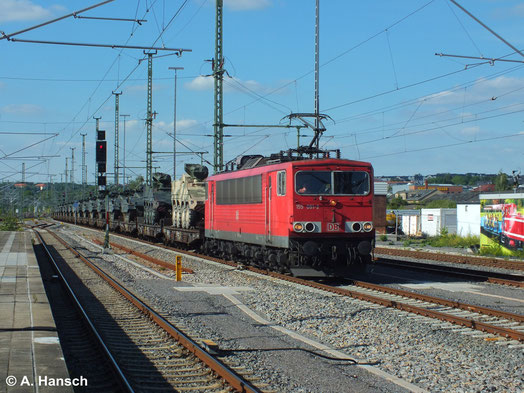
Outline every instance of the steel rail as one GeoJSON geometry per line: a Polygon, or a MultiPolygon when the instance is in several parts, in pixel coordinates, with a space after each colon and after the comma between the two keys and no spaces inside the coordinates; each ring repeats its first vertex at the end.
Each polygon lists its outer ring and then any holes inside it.
{"type": "MultiPolygon", "coordinates": [[[[347,296],[374,303],[445,321],[505,337],[514,339],[520,341],[524,341],[524,332],[508,329],[469,319],[410,305],[396,301],[385,299],[375,296],[352,290],[339,288],[270,271],[250,266],[245,266],[246,270],[287,281],[311,287],[340,295],[347,296]]],[[[453,307],[463,309],[469,311],[485,309],[488,315],[506,318],[508,317],[502,315],[514,316],[510,319],[518,320],[522,316],[463,303],[448,301],[444,299],[433,297],[437,301],[448,302],[454,303],[453,307]]],[[[237,263],[199,254],[194,252],[178,249],[160,244],[154,244],[154,246],[167,249],[181,253],[186,255],[209,260],[231,266],[239,266],[237,263]]],[[[412,292],[404,291],[403,296],[413,298],[420,295],[412,292]]],[[[394,289],[377,285],[374,289],[384,292],[394,289]]],[[[132,240],[146,244],[153,244],[146,241],[134,239],[132,240]]],[[[368,285],[376,285],[374,284],[359,282],[368,285]]],[[[426,300],[426,301],[436,303],[435,301],[426,300]]]]}
{"type": "Polygon", "coordinates": [[[212,370],[223,379],[232,387],[239,392],[246,393],[262,393],[262,391],[243,378],[238,374],[206,351],[197,343],[178,329],[144,302],[120,284],[107,273],[93,263],[81,253],[72,247],[55,233],[51,231],[47,231],[55,238],[91,268],[110,285],[171,336],[197,357],[212,370]]]}
{"type": "Polygon", "coordinates": [[[47,245],[42,236],[39,232],[33,228],[34,233],[36,234],[55,270],[64,286],[89,327],[107,357],[117,376],[122,387],[129,392],[134,392],[134,390],[118,363],[115,357],[107,346],[94,324],[91,320],[62,272],[47,246],[47,245]]]}
{"type": "Polygon", "coordinates": [[[473,305],[431,296],[412,292],[404,290],[387,287],[361,281],[351,280],[354,285],[372,290],[376,290],[394,295],[406,297],[426,302],[438,304],[443,306],[456,308],[481,314],[513,320],[519,322],[524,322],[524,315],[517,314],[498,310],[495,310],[485,307],[473,305]]]}
{"type": "MultiPolygon", "coordinates": [[[[477,321],[467,318],[454,316],[446,313],[430,310],[420,307],[410,305],[396,301],[386,299],[352,290],[344,289],[265,270],[250,266],[246,266],[247,270],[261,274],[334,293],[359,299],[425,316],[449,322],[521,341],[524,341],[524,332],[514,330],[500,327],[477,321]]],[[[393,294],[410,298],[465,310],[482,314],[524,322],[524,316],[491,309],[464,303],[449,301],[445,299],[424,295],[417,294],[412,292],[399,290],[359,281],[353,281],[355,285],[393,294]]],[[[223,260],[207,256],[203,256],[197,253],[179,250],[168,246],[155,244],[155,246],[172,250],[192,256],[210,260],[231,266],[238,266],[238,263],[223,260]]],[[[147,245],[145,241],[140,241],[147,245]]]]}
{"type": "MultiPolygon", "coordinates": [[[[148,255],[131,249],[113,242],[110,242],[109,245],[113,248],[115,248],[125,252],[126,253],[133,255],[152,263],[166,268],[171,270],[176,271],[176,266],[172,263],[166,262],[148,255]]],[[[182,267],[182,272],[193,274],[195,272],[191,269],[182,267]]],[[[103,243],[97,239],[93,239],[94,243],[99,245],[103,245],[103,243]]]]}
{"type": "MultiPolygon", "coordinates": [[[[520,341],[524,341],[524,332],[496,326],[466,318],[452,315],[445,313],[403,303],[393,300],[386,299],[356,291],[331,286],[315,282],[287,276],[280,275],[279,273],[267,272],[266,274],[270,276],[282,279],[340,295],[348,296],[388,307],[395,308],[413,313],[453,323],[459,325],[510,338],[520,341]]],[[[386,292],[393,289],[372,284],[360,282],[354,282],[358,285],[364,287],[364,285],[374,286],[375,290],[386,292]]],[[[464,309],[471,311],[480,312],[481,307],[455,303],[464,307],[472,307],[464,309]]],[[[524,318],[515,314],[500,312],[496,310],[484,309],[490,312],[489,316],[498,313],[512,315],[518,318],[524,318]]],[[[413,298],[427,295],[419,295],[406,291],[404,295],[413,298]]],[[[445,299],[433,298],[440,301],[446,301],[445,299]]],[[[424,301],[432,302],[429,299],[424,301]]],[[[453,304],[456,302],[449,302],[453,304]]]]}
{"type": "Polygon", "coordinates": [[[482,280],[493,283],[518,287],[524,287],[524,275],[517,275],[483,271],[479,270],[466,269],[444,265],[433,265],[424,263],[400,260],[396,260],[388,258],[378,257],[374,263],[379,266],[405,267],[410,269],[437,273],[482,280]]]}
{"type": "Polygon", "coordinates": [[[463,255],[457,254],[445,254],[433,252],[407,250],[394,248],[376,247],[375,250],[375,254],[381,254],[393,256],[399,256],[416,258],[463,264],[468,264],[493,267],[498,267],[508,269],[524,271],[524,262],[515,261],[511,261],[495,258],[463,255]]]}

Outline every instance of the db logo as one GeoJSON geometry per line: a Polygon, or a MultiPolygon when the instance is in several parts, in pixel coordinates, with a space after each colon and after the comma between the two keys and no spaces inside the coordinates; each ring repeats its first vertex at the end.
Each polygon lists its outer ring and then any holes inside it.
{"type": "Polygon", "coordinates": [[[340,227],[338,223],[327,223],[327,231],[331,232],[335,232],[340,230],[340,227]]]}

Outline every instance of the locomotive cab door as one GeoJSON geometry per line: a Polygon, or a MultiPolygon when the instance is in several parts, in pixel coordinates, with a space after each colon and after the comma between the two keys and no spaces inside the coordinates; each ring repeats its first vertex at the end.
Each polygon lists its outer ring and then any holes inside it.
{"type": "Polygon", "coordinates": [[[214,229],[214,206],[215,202],[214,193],[214,182],[210,182],[209,184],[208,182],[209,192],[209,197],[208,195],[209,201],[208,205],[209,207],[209,214],[210,230],[212,234],[211,237],[215,237],[213,233],[214,229]]]}
{"type": "Polygon", "coordinates": [[[271,204],[272,196],[271,198],[272,190],[272,173],[267,173],[266,185],[264,194],[265,212],[265,230],[266,244],[271,244],[272,242],[271,213],[272,213],[271,204]]]}

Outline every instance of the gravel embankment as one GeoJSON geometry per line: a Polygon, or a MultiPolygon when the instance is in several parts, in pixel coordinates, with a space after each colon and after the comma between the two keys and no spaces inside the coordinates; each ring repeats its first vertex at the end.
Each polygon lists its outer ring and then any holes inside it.
{"type": "MultiPolygon", "coordinates": [[[[192,258],[184,257],[184,266],[196,270],[194,275],[184,275],[184,282],[190,284],[212,284],[237,287],[246,286],[253,288],[235,296],[256,313],[274,323],[332,347],[353,357],[377,362],[376,367],[431,392],[524,392],[523,367],[524,353],[522,348],[511,348],[496,341],[487,341],[442,328],[439,321],[411,317],[404,313],[348,298],[326,294],[316,290],[241,271],[236,271],[192,258]]],[[[167,315],[174,317],[202,337],[210,337],[219,342],[223,342],[224,333],[211,324],[201,325],[201,318],[188,317],[177,304],[177,299],[172,290],[173,282],[159,279],[110,255],[111,263],[104,263],[111,273],[119,277],[140,295],[151,300],[167,315]]],[[[238,364],[249,365],[269,388],[279,391],[293,392],[316,391],[303,389],[286,374],[275,372],[269,358],[253,352],[237,352],[230,358],[238,364]]],[[[147,253],[161,259],[172,261],[175,253],[159,249],[147,253]]],[[[119,238],[118,243],[143,251],[152,248],[119,238]]],[[[162,274],[173,276],[171,272],[163,269],[162,274]]],[[[95,250],[84,241],[82,246],[95,250]]],[[[229,346],[234,347],[235,343],[230,341],[229,346]]],[[[74,229],[78,233],[84,230],[74,229]]]]}

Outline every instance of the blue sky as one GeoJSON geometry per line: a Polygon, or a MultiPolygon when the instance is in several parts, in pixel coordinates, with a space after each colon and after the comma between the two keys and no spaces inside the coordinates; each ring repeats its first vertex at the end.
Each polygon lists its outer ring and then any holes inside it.
{"type": "MultiPolygon", "coordinates": [[[[479,60],[434,56],[438,53],[519,60],[523,58],[447,0],[379,0],[364,2],[341,0],[320,0],[320,109],[332,118],[320,143],[327,148],[341,148],[344,158],[371,161],[377,175],[453,172],[498,173],[524,169],[524,63],[510,62],[487,64],[479,60]]],[[[81,133],[86,133],[88,182],[94,182],[95,116],[101,116],[101,128],[106,130],[109,143],[108,171],[113,172],[114,126],[114,90],[120,90],[120,114],[128,114],[126,125],[126,161],[128,177],[144,173],[146,134],[145,124],[147,63],[141,50],[59,46],[16,42],[0,40],[0,179],[20,181],[22,162],[26,163],[27,181],[47,181],[51,173],[58,182],[65,168],[65,159],[75,147],[75,181],[81,181],[81,133]],[[44,161],[29,157],[56,156],[44,161]]],[[[153,150],[168,153],[172,148],[173,115],[173,66],[185,68],[178,73],[177,112],[178,152],[207,151],[205,158],[212,162],[213,102],[211,67],[207,60],[214,56],[215,1],[211,0],[118,0],[82,14],[87,16],[147,19],[141,26],[130,22],[92,20],[71,18],[13,37],[23,39],[109,44],[121,44],[192,49],[180,57],[172,56],[154,59],[153,109],[158,113],[153,126],[153,150]]],[[[282,118],[291,112],[312,112],[314,108],[314,0],[224,0],[224,51],[228,76],[225,81],[224,122],[230,124],[280,124],[282,118]]],[[[0,30],[9,34],[98,3],[94,1],[61,0],[1,0],[0,5],[0,30]]],[[[502,0],[458,0],[460,4],[517,48],[524,49],[524,1],[502,0]]],[[[296,146],[296,130],[281,129],[226,128],[224,159],[230,160],[241,154],[267,154],[296,146]]],[[[172,154],[157,154],[154,165],[160,171],[172,173],[172,154]]],[[[176,171],[181,174],[185,162],[200,162],[195,154],[180,154],[176,171]]],[[[120,160],[123,156],[123,125],[120,121],[120,160]]]]}

